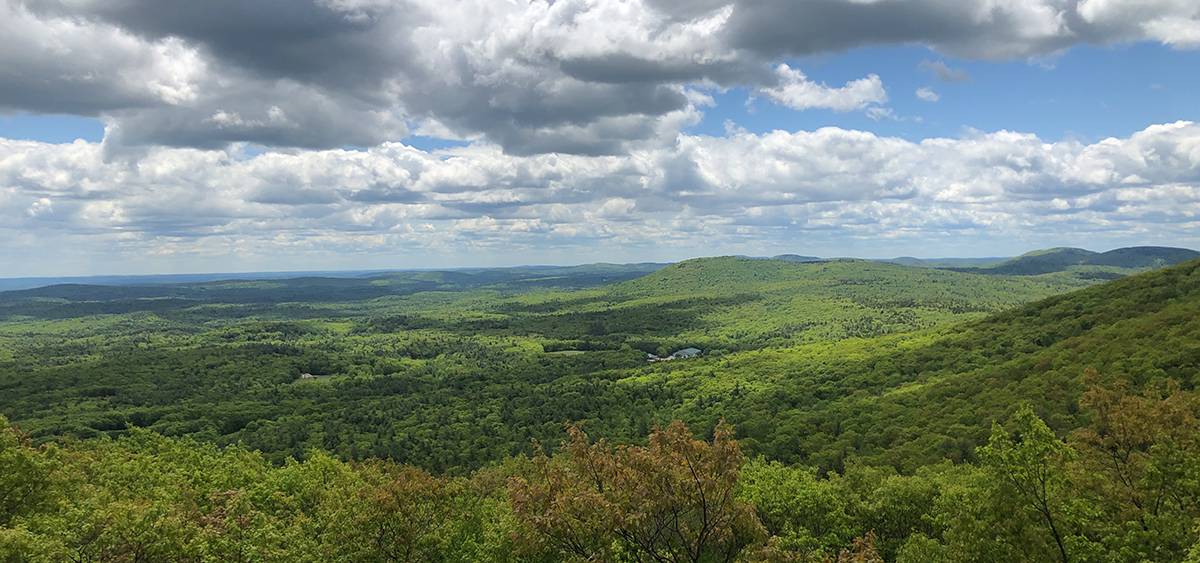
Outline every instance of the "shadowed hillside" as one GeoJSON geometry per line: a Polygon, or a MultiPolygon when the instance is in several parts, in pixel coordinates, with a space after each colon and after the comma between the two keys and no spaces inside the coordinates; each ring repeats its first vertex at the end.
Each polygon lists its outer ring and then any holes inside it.
{"type": "Polygon", "coordinates": [[[1037,275],[1065,271],[1074,267],[1085,266],[1099,266],[1132,270],[1140,270],[1164,267],[1200,257],[1200,252],[1181,248],[1144,246],[1122,248],[1100,253],[1077,248],[1055,248],[1035,251],[993,266],[976,268],[962,268],[957,270],[995,275],[1037,275]]]}

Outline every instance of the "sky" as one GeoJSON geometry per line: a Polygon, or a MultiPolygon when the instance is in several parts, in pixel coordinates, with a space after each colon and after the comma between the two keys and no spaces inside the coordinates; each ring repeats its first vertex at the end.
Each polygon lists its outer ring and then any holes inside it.
{"type": "Polygon", "coordinates": [[[1200,4],[1192,0],[212,0],[0,0],[0,276],[363,269],[662,261],[721,254],[887,257],[1005,256],[1058,245],[1102,250],[1131,245],[1200,246],[1200,4]]]}

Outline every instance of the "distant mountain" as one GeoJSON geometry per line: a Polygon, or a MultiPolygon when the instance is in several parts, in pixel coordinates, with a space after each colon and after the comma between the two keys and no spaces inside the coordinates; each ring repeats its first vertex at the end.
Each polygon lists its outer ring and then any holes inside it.
{"type": "Polygon", "coordinates": [[[1107,252],[1099,253],[1079,248],[1062,247],[1034,251],[990,267],[964,268],[952,268],[958,271],[998,275],[1037,275],[1064,271],[1076,266],[1102,266],[1138,270],[1165,267],[1200,257],[1200,252],[1181,248],[1144,246],[1115,249],[1107,252]]]}
{"type": "Polygon", "coordinates": [[[1200,252],[1188,249],[1167,247],[1140,246],[1117,249],[1102,253],[1092,258],[1088,263],[1096,265],[1114,266],[1128,268],[1159,268],[1195,259],[1200,257],[1200,252]]]}
{"type": "Polygon", "coordinates": [[[196,283],[239,280],[267,280],[312,277],[343,278],[358,278],[379,275],[391,270],[364,270],[362,271],[314,271],[218,273],[118,275],[74,276],[52,277],[22,277],[0,278],[0,292],[30,289],[55,285],[110,286],[154,285],[196,283]]]}
{"type": "Polygon", "coordinates": [[[806,263],[815,262],[819,262],[825,259],[819,257],[790,254],[782,254],[772,257],[772,259],[788,262],[806,263]]]}
{"type": "Polygon", "coordinates": [[[735,327],[747,339],[751,333],[794,334],[814,330],[835,334],[881,333],[897,330],[901,327],[926,326],[952,315],[992,312],[1092,284],[1096,281],[1068,276],[1053,278],[986,277],[933,268],[918,268],[867,260],[837,259],[806,263],[733,257],[697,258],[673,264],[643,277],[608,287],[606,299],[613,302],[646,299],[654,301],[716,299],[704,315],[710,331],[720,326],[735,327]]]}
{"type": "Polygon", "coordinates": [[[907,256],[880,260],[879,261],[914,267],[937,268],[960,268],[992,266],[1011,259],[1010,257],[952,258],[931,258],[925,259],[907,256]]]}
{"type": "Polygon", "coordinates": [[[401,296],[430,291],[465,291],[477,289],[522,291],[540,288],[573,289],[588,288],[635,279],[661,269],[663,264],[646,263],[618,265],[602,263],[567,267],[544,266],[480,269],[406,271],[382,273],[366,273],[356,277],[313,276],[280,278],[230,279],[184,283],[139,283],[124,285],[64,283],[29,289],[0,291],[0,318],[22,315],[43,318],[63,318],[83,314],[114,314],[142,311],[162,312],[185,309],[202,303],[247,304],[309,303],[365,300],[388,296],[401,296]]]}
{"type": "Polygon", "coordinates": [[[1005,275],[1035,275],[1063,271],[1071,266],[1084,265],[1098,253],[1078,248],[1053,248],[1030,252],[1013,259],[987,269],[991,273],[1005,275]]]}
{"type": "MultiPolygon", "coordinates": [[[[212,273],[0,278],[0,293],[48,288],[24,294],[30,296],[56,297],[64,293],[73,299],[96,291],[97,299],[109,299],[108,295],[134,295],[140,298],[182,296],[200,285],[220,286],[238,282],[278,281],[285,286],[294,285],[328,284],[348,287],[377,286],[382,279],[447,282],[463,281],[476,285],[503,282],[537,283],[555,279],[569,279],[565,286],[592,285],[627,279],[655,271],[668,264],[644,262],[627,264],[599,263],[568,266],[534,265],[513,267],[385,270],[212,273]],[[96,289],[100,286],[114,288],[136,286],[141,288],[127,292],[117,289],[96,289]]],[[[0,295],[0,300],[13,295],[0,295]]]]}

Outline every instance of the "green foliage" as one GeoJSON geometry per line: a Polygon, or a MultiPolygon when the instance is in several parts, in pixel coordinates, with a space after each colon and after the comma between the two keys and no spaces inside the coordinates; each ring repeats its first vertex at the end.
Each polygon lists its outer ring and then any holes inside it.
{"type": "Polygon", "coordinates": [[[708,441],[697,439],[679,422],[651,434],[646,445],[593,444],[577,428],[557,454],[519,457],[462,477],[436,475],[387,461],[348,463],[318,452],[277,466],[239,447],[223,448],[137,429],[124,437],[35,447],[5,425],[3,459],[7,486],[35,484],[37,502],[24,502],[0,524],[0,558],[13,561],[653,561],[934,562],[1053,561],[1141,562],[1193,560],[1200,535],[1200,440],[1200,395],[1171,386],[1137,395],[1119,386],[1089,390],[1084,406],[1089,422],[1065,443],[1028,407],[1018,409],[1006,426],[996,426],[976,465],[939,463],[910,474],[854,463],[823,478],[813,469],[764,460],[744,461],[730,428],[719,424],[708,441]]]}
{"type": "Polygon", "coordinates": [[[28,446],[28,440],[15,429],[11,427],[4,417],[0,415],[0,526],[5,526],[12,522],[15,517],[37,510],[48,498],[49,478],[53,466],[50,460],[38,455],[28,446]]]}
{"type": "Polygon", "coordinates": [[[1028,405],[1023,405],[1011,418],[1008,429],[995,425],[987,445],[980,449],[980,457],[983,463],[1005,487],[1010,490],[1021,506],[1036,513],[1049,532],[1059,556],[1064,563],[1069,561],[1060,515],[1065,477],[1061,470],[1070,452],[1028,405]]]}
{"type": "Polygon", "coordinates": [[[513,509],[524,526],[531,552],[550,552],[556,556],[590,561],[622,559],[691,562],[732,562],[745,547],[761,539],[762,528],[751,506],[734,497],[742,456],[729,428],[718,424],[711,443],[695,440],[685,426],[676,422],[664,430],[651,433],[648,445],[611,448],[603,442],[591,444],[583,433],[574,427],[563,455],[553,460],[543,455],[535,458],[533,475],[513,478],[509,486],[513,509]]]}
{"type": "MultiPolygon", "coordinates": [[[[695,382],[723,388],[734,379],[712,370],[721,360],[739,361],[747,351],[843,343],[935,327],[1090,283],[1085,281],[1009,279],[858,261],[814,263],[718,258],[681,263],[636,280],[584,289],[561,289],[599,279],[623,279],[638,268],[601,268],[392,274],[375,278],[213,282],[172,286],[56,287],[0,295],[0,313],[10,315],[0,329],[0,409],[38,440],[122,434],[130,426],[264,451],[274,463],[318,448],[344,458],[388,458],[434,470],[467,469],[528,450],[531,439],[551,444],[564,423],[581,421],[592,431],[617,440],[633,440],[674,416],[709,426],[726,413],[744,428],[756,427],[715,400],[707,388],[701,394],[657,380],[689,366],[706,370],[695,382]],[[705,349],[706,358],[647,367],[644,353],[667,354],[688,345],[705,349]]],[[[736,377],[746,380],[730,392],[743,396],[769,377],[765,369],[743,362],[736,377]]],[[[750,441],[755,453],[774,453],[750,441]]]]}
{"type": "Polygon", "coordinates": [[[1029,402],[1060,434],[1086,424],[1079,407],[1085,370],[1103,372],[1110,381],[1126,381],[1135,389],[1171,377],[1190,390],[1200,382],[1200,261],[1131,277],[1006,311],[979,321],[957,325],[953,329],[862,340],[854,339],[727,356],[712,364],[679,364],[628,381],[641,385],[662,385],[685,400],[671,415],[697,425],[723,417],[736,425],[747,451],[787,462],[841,471],[848,457],[858,457],[908,471],[942,460],[975,461],[975,447],[987,441],[990,422],[1007,418],[1018,403],[1029,402]]]}
{"type": "Polygon", "coordinates": [[[421,273],[360,283],[252,282],[197,284],[169,295],[131,295],[103,288],[78,301],[65,294],[0,296],[0,412],[23,430],[0,424],[0,560],[429,561],[608,559],[812,561],[1176,561],[1197,557],[1200,528],[1200,261],[1100,284],[1076,271],[1024,277],[991,276],[859,261],[799,262],[722,258],[684,262],[620,284],[587,285],[613,272],[421,273]],[[700,358],[647,364],[645,353],[668,353],[687,345],[706,350],[700,358]],[[532,444],[557,445],[568,422],[580,429],[560,450],[532,444]],[[674,419],[709,433],[700,441],[674,419]]]}
{"type": "Polygon", "coordinates": [[[1095,388],[1084,405],[1091,421],[1065,444],[1028,408],[1020,408],[980,451],[981,464],[936,464],[905,476],[890,468],[851,463],[844,473],[819,476],[814,470],[760,459],[745,462],[728,426],[717,425],[710,440],[697,440],[681,422],[651,433],[646,446],[592,443],[577,428],[557,454],[517,458],[458,478],[382,461],[348,463],[314,451],[306,460],[274,465],[258,454],[236,447],[221,449],[186,439],[171,439],[139,429],[124,437],[39,447],[8,438],[1,458],[47,470],[21,473],[39,485],[40,502],[27,503],[0,525],[0,559],[19,561],[101,560],[106,561],[559,561],[948,561],[1182,561],[1194,557],[1200,537],[1200,494],[1195,472],[1200,463],[1200,395],[1168,386],[1166,394],[1132,394],[1122,388],[1095,388]],[[1129,458],[1113,459],[1113,450],[1137,442],[1129,458]]]}

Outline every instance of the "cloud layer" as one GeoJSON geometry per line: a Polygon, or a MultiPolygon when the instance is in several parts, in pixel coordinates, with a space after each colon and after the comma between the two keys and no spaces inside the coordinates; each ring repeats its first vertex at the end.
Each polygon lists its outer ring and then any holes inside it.
{"type": "Polygon", "coordinates": [[[1152,126],[1129,137],[1084,144],[1069,141],[1048,143],[1032,135],[1004,131],[914,142],[832,127],[809,132],[736,133],[726,137],[681,136],[672,147],[636,150],[624,156],[506,155],[498,147],[476,146],[430,153],[392,142],[364,151],[330,150],[244,156],[233,150],[156,148],[134,161],[105,161],[101,145],[82,142],[67,145],[0,141],[0,207],[9,253],[20,253],[24,239],[40,248],[53,241],[75,248],[185,256],[239,252],[260,256],[312,252],[399,252],[425,256],[452,251],[535,253],[540,249],[736,248],[742,239],[805,246],[833,239],[892,240],[929,244],[957,237],[1035,239],[1066,233],[1092,242],[1152,237],[1196,242],[1200,226],[1200,124],[1181,122],[1152,126]]]}
{"type": "MultiPolygon", "coordinates": [[[[873,74],[832,86],[813,82],[783,59],[864,46],[919,43],[950,55],[987,59],[1019,58],[1049,54],[1075,44],[1149,40],[1181,48],[1200,46],[1200,6],[1191,0],[815,0],[686,0],[469,0],[446,2],[439,0],[211,0],[0,0],[0,30],[8,40],[0,48],[0,110],[98,115],[106,118],[109,150],[156,145],[218,149],[236,141],[303,149],[372,146],[418,134],[493,142],[511,154],[623,154],[673,140],[680,129],[696,121],[711,88],[743,86],[787,107],[885,113],[886,86],[873,74]]],[[[944,65],[931,68],[946,80],[961,76],[944,65]]]]}
{"type": "MultiPolygon", "coordinates": [[[[0,139],[0,256],[16,273],[39,270],[38,260],[54,254],[60,268],[88,271],[132,262],[194,270],[224,268],[232,255],[257,269],[311,267],[313,257],[388,256],[387,265],[428,263],[456,252],[465,264],[504,254],[512,261],[619,259],[778,248],[818,253],[863,240],[858,255],[887,255],[891,248],[955,248],[954,240],[1004,240],[1011,247],[1054,242],[1200,244],[1200,126],[1187,122],[1151,126],[1128,137],[1087,144],[1003,131],[915,141],[838,128],[752,134],[731,123],[724,137],[689,134],[728,88],[794,111],[860,112],[873,120],[899,120],[884,80],[868,70],[831,84],[808,77],[796,58],[869,46],[921,44],[950,57],[993,60],[1048,56],[1074,45],[1150,41],[1181,49],[1200,47],[1200,4],[1186,0],[408,0],[0,0],[0,112],[96,116],[106,124],[103,142],[59,145],[0,139]],[[457,148],[426,152],[410,145],[413,135],[461,142],[457,148]],[[103,262],[74,268],[73,259],[103,262]]],[[[947,89],[972,77],[938,59],[919,67],[947,89]]],[[[912,95],[936,103],[939,89],[926,85],[912,95]]]]}

